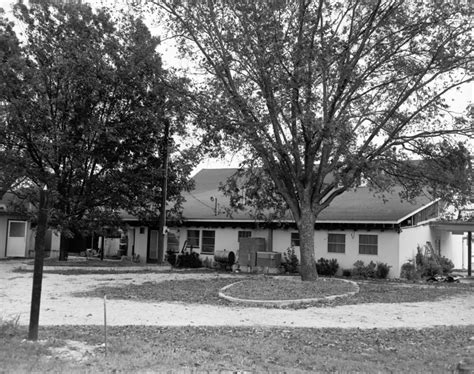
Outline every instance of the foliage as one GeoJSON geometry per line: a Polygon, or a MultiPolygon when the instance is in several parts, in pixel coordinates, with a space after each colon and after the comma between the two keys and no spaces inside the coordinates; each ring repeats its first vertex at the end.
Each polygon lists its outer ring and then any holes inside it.
{"type": "Polygon", "coordinates": [[[419,274],[416,270],[416,268],[412,260],[409,260],[409,261],[403,264],[402,263],[400,277],[409,280],[414,280],[419,279],[420,275],[419,274]]]}
{"type": "Polygon", "coordinates": [[[453,270],[454,266],[452,261],[444,256],[436,254],[430,243],[423,246],[418,245],[414,264],[411,259],[402,265],[401,273],[401,277],[411,280],[414,279],[418,279],[422,277],[431,277],[437,275],[447,275],[453,270]]]}
{"type": "Polygon", "coordinates": [[[366,266],[363,261],[359,260],[354,263],[352,273],[353,275],[362,277],[366,278],[370,278],[385,279],[388,275],[390,267],[388,264],[380,262],[375,263],[372,261],[366,266]]]}
{"type": "MultiPolygon", "coordinates": [[[[410,157],[428,155],[440,140],[454,134],[472,137],[472,129],[463,117],[445,115],[449,109],[444,98],[445,93],[470,81],[468,71],[474,59],[469,5],[462,2],[448,2],[441,7],[435,2],[366,1],[328,2],[305,1],[255,2],[242,1],[222,2],[182,2],[161,0],[151,2],[169,17],[169,26],[173,35],[179,35],[179,48],[206,76],[207,93],[202,95],[204,113],[200,116],[210,142],[220,147],[225,146],[247,153],[245,166],[261,170],[268,180],[270,194],[253,189],[254,196],[245,194],[248,201],[261,199],[266,208],[287,207],[296,222],[301,238],[301,273],[303,279],[316,279],[313,232],[315,218],[338,196],[364,179],[380,189],[387,189],[397,182],[421,191],[421,183],[409,183],[410,176],[400,173],[410,157]]],[[[455,147],[452,140],[446,143],[448,148],[455,147]]]]}
{"type": "Polygon", "coordinates": [[[352,270],[350,269],[342,269],[342,276],[347,277],[351,277],[352,275],[352,270]]]}
{"type": "Polygon", "coordinates": [[[334,276],[337,272],[339,268],[339,263],[338,265],[337,259],[331,259],[329,260],[324,258],[320,258],[317,262],[316,265],[317,271],[319,275],[328,276],[334,276]]]}
{"type": "MultiPolygon", "coordinates": [[[[160,39],[152,36],[142,21],[128,16],[118,17],[116,21],[106,10],[93,10],[88,6],[56,6],[49,1],[15,6],[14,16],[24,32],[21,38],[16,36],[14,25],[3,18],[0,19],[0,40],[2,44],[0,76],[1,123],[0,128],[0,171],[24,182],[15,191],[19,196],[34,205],[38,204],[37,189],[47,185],[50,224],[69,237],[84,231],[102,233],[102,226],[118,226],[120,208],[145,219],[155,219],[161,203],[161,187],[163,183],[163,151],[166,147],[163,138],[164,124],[169,124],[176,135],[185,136],[184,122],[188,112],[186,100],[187,82],[162,68],[161,57],[155,52],[160,39]]],[[[171,208],[180,202],[180,191],[189,187],[188,176],[195,161],[195,153],[175,144],[169,144],[171,150],[168,191],[171,208]]]]}
{"type": "Polygon", "coordinates": [[[182,268],[198,268],[202,267],[202,262],[200,258],[199,257],[199,253],[195,252],[184,252],[186,253],[182,253],[178,254],[175,265],[175,267],[182,268]]]}
{"type": "Polygon", "coordinates": [[[375,278],[380,279],[386,279],[389,273],[390,269],[390,267],[392,267],[385,263],[377,262],[377,267],[375,273],[375,278]]]}
{"type": "Polygon", "coordinates": [[[178,254],[175,251],[169,250],[166,253],[166,260],[171,266],[175,266],[177,261],[178,254]]]}
{"type": "Polygon", "coordinates": [[[295,252],[295,251],[294,247],[289,247],[285,253],[283,253],[283,260],[282,265],[285,271],[286,272],[291,274],[300,272],[299,271],[299,260],[295,252]]]}

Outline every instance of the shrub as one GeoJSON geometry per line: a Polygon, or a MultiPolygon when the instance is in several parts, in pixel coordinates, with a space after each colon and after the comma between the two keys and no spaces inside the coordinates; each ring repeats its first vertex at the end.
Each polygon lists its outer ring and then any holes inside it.
{"type": "Polygon", "coordinates": [[[365,267],[364,261],[358,260],[352,265],[354,266],[352,272],[354,276],[363,276],[365,267]]]}
{"type": "Polygon", "coordinates": [[[438,262],[435,259],[431,258],[427,258],[423,260],[423,264],[419,268],[419,269],[421,276],[425,276],[429,277],[443,273],[442,272],[442,268],[438,262]]]}
{"type": "Polygon", "coordinates": [[[452,270],[453,270],[454,266],[453,262],[449,259],[443,256],[442,255],[439,259],[439,263],[441,267],[442,274],[445,275],[449,274],[452,270]]]}
{"type": "Polygon", "coordinates": [[[329,260],[324,258],[320,258],[317,262],[316,265],[317,271],[319,275],[328,276],[334,276],[339,268],[339,265],[336,259],[333,259],[329,260]]]}
{"type": "Polygon", "coordinates": [[[417,249],[417,253],[415,257],[415,262],[416,266],[414,265],[412,260],[410,260],[406,263],[402,265],[400,276],[409,280],[417,279],[423,277],[431,277],[437,275],[446,275],[450,273],[454,267],[453,261],[443,256],[436,255],[432,250],[428,252],[430,254],[425,254],[422,247],[418,246],[417,249]]]}
{"type": "Polygon", "coordinates": [[[378,262],[377,264],[372,261],[366,266],[363,261],[359,260],[354,263],[353,274],[360,277],[369,278],[385,279],[388,275],[390,266],[385,263],[378,262]]]}
{"type": "Polygon", "coordinates": [[[171,250],[168,250],[166,253],[166,260],[171,266],[175,266],[176,265],[177,257],[177,253],[171,250]]]}
{"type": "Polygon", "coordinates": [[[366,278],[372,278],[375,276],[376,264],[372,261],[366,266],[363,261],[359,260],[354,263],[354,267],[353,271],[354,275],[366,278]]]}
{"type": "Polygon", "coordinates": [[[380,262],[377,262],[377,267],[375,273],[375,277],[378,279],[386,279],[389,273],[391,265],[390,267],[388,264],[380,262]]]}
{"type": "Polygon", "coordinates": [[[414,280],[419,278],[419,273],[417,272],[412,260],[409,260],[409,261],[403,264],[401,268],[401,270],[400,277],[409,280],[414,280]]]}
{"type": "Polygon", "coordinates": [[[342,276],[346,277],[350,277],[352,276],[352,272],[351,269],[343,269],[342,272],[342,276]]]}
{"type": "Polygon", "coordinates": [[[176,267],[185,268],[198,268],[202,267],[202,263],[199,257],[199,254],[195,252],[190,252],[192,253],[184,253],[180,254],[177,256],[177,260],[175,265],[176,267]]]}
{"type": "Polygon", "coordinates": [[[283,254],[284,260],[282,263],[283,269],[284,267],[285,272],[292,273],[298,273],[298,271],[299,261],[297,256],[293,247],[291,247],[287,249],[286,253],[283,254]]]}

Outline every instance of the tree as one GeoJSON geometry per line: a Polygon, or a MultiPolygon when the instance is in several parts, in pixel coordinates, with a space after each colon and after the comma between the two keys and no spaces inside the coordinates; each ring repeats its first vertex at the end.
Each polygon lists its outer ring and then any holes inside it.
{"type": "Polygon", "coordinates": [[[409,158],[424,154],[422,144],[436,143],[452,135],[473,136],[472,131],[465,122],[452,116],[446,103],[445,94],[473,79],[465,72],[474,59],[469,5],[454,1],[441,4],[437,2],[375,1],[356,0],[344,1],[231,1],[181,2],[160,0],[152,3],[169,17],[169,26],[179,38],[179,49],[207,72],[208,99],[211,104],[203,121],[216,144],[222,142],[248,151],[247,157],[269,177],[275,192],[289,208],[300,232],[302,280],[313,280],[317,278],[314,255],[314,223],[319,213],[330,205],[333,200],[363,179],[384,189],[397,179],[389,177],[409,158]]]}
{"type": "MultiPolygon", "coordinates": [[[[158,42],[140,20],[125,17],[115,22],[106,11],[93,12],[88,6],[52,6],[44,2],[27,8],[17,6],[15,16],[25,27],[24,43],[20,43],[13,31],[13,26],[5,22],[1,35],[11,46],[11,56],[4,55],[1,96],[5,115],[0,131],[0,142],[4,160],[11,159],[3,165],[5,170],[15,165],[17,175],[27,176],[32,184],[41,187],[47,184],[49,192],[55,198],[51,202],[50,223],[68,237],[82,231],[95,231],[107,224],[116,224],[118,209],[125,209],[147,219],[156,219],[156,212],[161,204],[161,193],[163,161],[161,155],[164,123],[169,121],[175,134],[184,134],[185,101],[182,96],[187,83],[162,68],[160,58],[155,51],[158,42]]],[[[169,201],[179,200],[180,191],[187,186],[187,179],[195,158],[189,150],[184,150],[184,157],[175,151],[171,158],[169,185],[169,201]]],[[[21,191],[37,194],[38,189],[24,189],[21,191]]],[[[39,200],[25,194],[31,201],[39,200]]]]}
{"type": "MultiPolygon", "coordinates": [[[[160,56],[155,52],[158,43],[141,20],[125,16],[115,20],[104,10],[93,11],[89,6],[71,6],[42,2],[33,4],[29,7],[17,6],[14,14],[25,33],[18,38],[12,23],[0,17],[0,120],[0,171],[20,183],[14,192],[36,206],[37,224],[35,270],[30,328],[30,338],[36,340],[41,290],[41,274],[45,232],[49,225],[62,233],[62,239],[85,232],[103,232],[105,225],[118,225],[120,208],[133,213],[143,219],[156,220],[163,187],[163,146],[171,150],[168,166],[168,202],[179,204],[181,190],[189,187],[188,176],[197,157],[190,149],[181,149],[163,138],[165,125],[178,135],[185,136],[187,81],[179,78],[162,68],[160,56]]],[[[61,256],[65,260],[65,248],[61,245],[61,256]]]]}

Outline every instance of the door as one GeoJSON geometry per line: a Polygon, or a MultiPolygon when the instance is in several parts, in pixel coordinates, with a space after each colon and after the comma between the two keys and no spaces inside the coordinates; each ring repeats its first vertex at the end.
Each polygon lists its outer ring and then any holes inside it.
{"type": "Polygon", "coordinates": [[[150,231],[149,252],[148,261],[151,262],[157,262],[158,258],[158,230],[152,230],[150,231]]]}
{"type": "Polygon", "coordinates": [[[26,245],[27,225],[27,221],[19,221],[10,220],[8,223],[7,249],[6,254],[7,257],[25,257],[26,253],[26,245]]]}

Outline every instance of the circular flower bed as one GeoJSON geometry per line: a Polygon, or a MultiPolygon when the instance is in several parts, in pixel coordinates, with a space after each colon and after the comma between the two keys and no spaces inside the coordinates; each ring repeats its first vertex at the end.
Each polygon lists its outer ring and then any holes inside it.
{"type": "Polygon", "coordinates": [[[354,294],[358,292],[359,288],[355,282],[340,279],[328,278],[320,278],[316,281],[312,282],[304,282],[298,279],[278,278],[264,277],[236,282],[221,289],[220,296],[230,301],[239,302],[244,302],[258,304],[270,304],[287,305],[297,303],[302,303],[316,301],[323,299],[333,298],[346,296],[354,294]]]}

